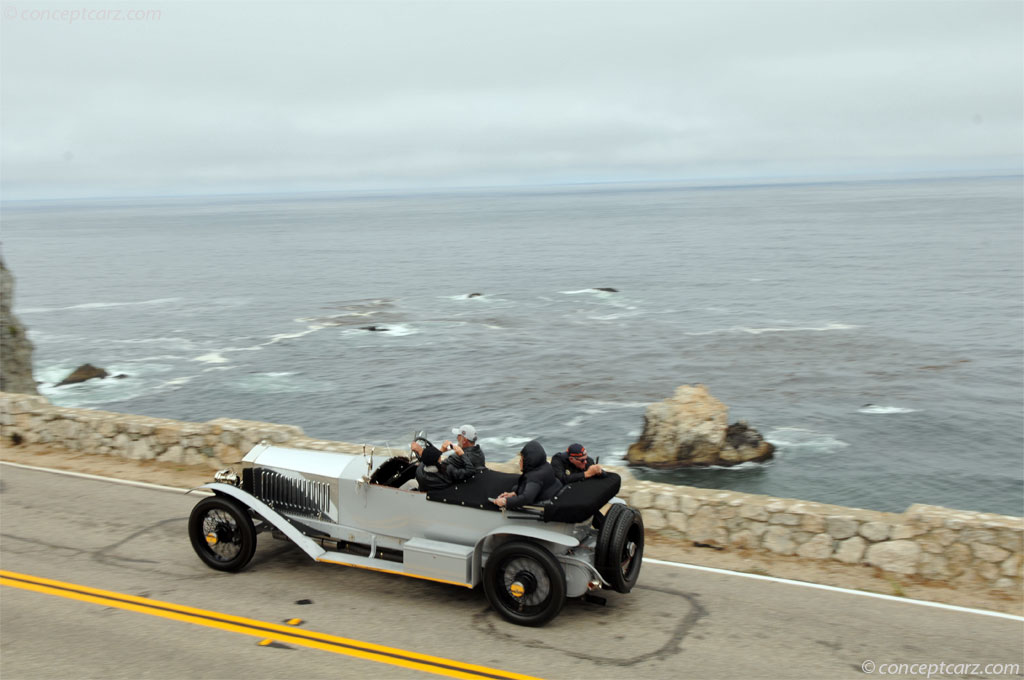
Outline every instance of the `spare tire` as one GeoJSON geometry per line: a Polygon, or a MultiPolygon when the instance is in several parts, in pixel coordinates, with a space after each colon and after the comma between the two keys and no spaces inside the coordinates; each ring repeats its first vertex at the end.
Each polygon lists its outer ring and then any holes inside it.
{"type": "Polygon", "coordinates": [[[624,513],[628,514],[630,510],[625,504],[612,504],[605,518],[601,529],[599,533],[595,551],[595,565],[598,571],[606,581],[611,582],[611,573],[616,567],[608,558],[610,546],[617,522],[624,513]]]}
{"type": "Polygon", "coordinates": [[[641,512],[630,508],[625,512],[620,514],[616,522],[607,550],[606,558],[607,574],[601,573],[619,593],[628,593],[637,582],[641,568],[644,546],[644,527],[641,512]]]}

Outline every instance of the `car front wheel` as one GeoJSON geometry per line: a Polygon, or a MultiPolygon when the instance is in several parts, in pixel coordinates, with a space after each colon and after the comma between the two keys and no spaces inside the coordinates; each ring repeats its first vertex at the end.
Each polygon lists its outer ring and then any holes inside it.
{"type": "Polygon", "coordinates": [[[254,555],[256,544],[256,533],[248,508],[231,498],[220,496],[213,496],[201,500],[194,508],[189,519],[189,534],[192,546],[200,559],[210,567],[217,570],[235,572],[245,567],[254,555]]]}
{"type": "Polygon", "coordinates": [[[497,547],[487,560],[484,577],[484,590],[492,606],[502,617],[515,624],[527,626],[541,626],[556,616],[562,608],[566,598],[564,569],[548,550],[541,546],[523,541],[510,541],[497,547]]]}

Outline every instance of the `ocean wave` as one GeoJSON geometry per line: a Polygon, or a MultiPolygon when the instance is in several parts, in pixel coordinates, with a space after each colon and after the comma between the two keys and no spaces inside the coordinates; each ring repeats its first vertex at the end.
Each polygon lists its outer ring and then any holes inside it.
{"type": "Polygon", "coordinates": [[[919,409],[906,408],[890,406],[886,406],[870,404],[869,403],[857,410],[859,413],[868,414],[899,414],[917,412],[919,409]]]}
{"type": "MultiPolygon", "coordinates": [[[[419,329],[406,324],[389,324],[387,325],[375,326],[372,328],[355,328],[344,331],[344,335],[370,334],[375,335],[385,335],[394,337],[398,337],[412,335],[419,333],[419,329]]],[[[465,325],[458,322],[449,322],[448,325],[465,325]]]]}
{"type": "Polygon", "coordinates": [[[63,307],[41,308],[28,308],[16,310],[17,314],[46,313],[50,312],[80,310],[91,310],[111,308],[126,306],[143,306],[165,304],[180,301],[181,298],[161,298],[141,301],[117,302],[98,302],[84,303],[63,307]]]}
{"type": "Polygon", "coordinates": [[[587,417],[582,415],[572,418],[569,422],[564,423],[564,427],[573,428],[578,427],[587,417]]]}
{"type": "Polygon", "coordinates": [[[649,404],[649,402],[620,402],[597,400],[590,400],[584,403],[586,403],[604,407],[619,408],[646,408],[649,404]]]}
{"type": "Polygon", "coordinates": [[[746,461],[737,465],[729,466],[712,465],[701,469],[729,471],[732,472],[737,472],[746,470],[763,469],[765,465],[770,465],[770,462],[761,463],[750,461],[746,461]]]}
{"type": "Polygon", "coordinates": [[[448,296],[440,296],[439,299],[445,299],[458,301],[475,300],[483,302],[489,302],[494,300],[487,295],[480,293],[466,293],[468,294],[463,294],[448,296]]]}
{"type": "Polygon", "coordinates": [[[234,390],[246,393],[320,393],[332,391],[334,387],[329,381],[317,380],[304,377],[294,372],[265,372],[251,374],[236,378],[228,383],[234,390]]]}
{"type": "Polygon", "coordinates": [[[479,443],[486,453],[489,447],[494,447],[511,448],[520,447],[533,439],[532,437],[512,436],[500,436],[496,437],[487,437],[481,438],[479,443]]]}
{"type": "Polygon", "coordinates": [[[220,363],[227,363],[229,360],[225,358],[218,352],[211,352],[191,359],[191,361],[196,362],[219,364],[220,363]]]}
{"type": "Polygon", "coordinates": [[[184,377],[175,378],[165,382],[157,386],[157,389],[174,388],[179,388],[192,381],[197,376],[182,376],[184,377]]]}
{"type": "Polygon", "coordinates": [[[136,345],[154,345],[175,347],[182,350],[190,350],[201,349],[191,339],[184,337],[155,337],[151,338],[131,338],[127,339],[119,338],[114,338],[97,340],[96,342],[100,344],[108,343],[113,344],[136,345]]]}
{"type": "Polygon", "coordinates": [[[847,442],[840,440],[831,434],[817,432],[809,429],[793,427],[780,427],[772,430],[764,435],[764,439],[773,444],[780,450],[791,449],[831,452],[845,448],[849,446],[847,442]]]}
{"type": "Polygon", "coordinates": [[[830,323],[826,325],[819,327],[810,326],[806,327],[774,327],[754,328],[739,326],[735,326],[728,328],[696,332],[686,332],[685,335],[692,336],[699,336],[732,333],[745,333],[755,335],[767,333],[798,332],[819,332],[841,330],[847,330],[859,328],[861,326],[838,323],[830,323]]]}
{"type": "Polygon", "coordinates": [[[270,336],[270,340],[261,344],[264,346],[272,345],[285,340],[299,338],[324,329],[326,326],[318,324],[308,326],[306,330],[293,333],[283,333],[270,336]]]}

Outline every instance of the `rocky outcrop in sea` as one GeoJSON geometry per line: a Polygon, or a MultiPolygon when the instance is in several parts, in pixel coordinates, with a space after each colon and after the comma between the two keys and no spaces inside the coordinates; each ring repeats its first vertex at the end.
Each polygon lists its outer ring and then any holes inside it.
{"type": "Polygon", "coordinates": [[[728,423],[728,408],[709,393],[705,385],[681,385],[672,397],[648,406],[644,418],[644,428],[639,440],[630,446],[626,457],[629,464],[657,468],[669,468],[703,466],[731,466],[746,462],[760,462],[772,459],[775,447],[745,422],[728,423]]]}
{"type": "Polygon", "coordinates": [[[12,312],[14,277],[0,259],[0,391],[30,394],[38,394],[32,371],[32,356],[33,346],[27,337],[26,330],[12,312]]]}
{"type": "MultiPolygon", "coordinates": [[[[109,374],[106,370],[87,363],[77,368],[60,382],[55,385],[57,387],[85,382],[85,381],[97,378],[106,378],[109,374]]],[[[115,377],[119,378],[128,377],[123,374],[115,377]]]]}

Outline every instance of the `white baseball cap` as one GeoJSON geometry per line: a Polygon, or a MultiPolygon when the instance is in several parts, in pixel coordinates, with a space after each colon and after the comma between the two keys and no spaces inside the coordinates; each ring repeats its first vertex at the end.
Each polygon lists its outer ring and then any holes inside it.
{"type": "Polygon", "coordinates": [[[452,428],[452,433],[456,435],[461,435],[471,442],[476,442],[477,438],[477,432],[473,426],[468,424],[457,428],[452,428]]]}

